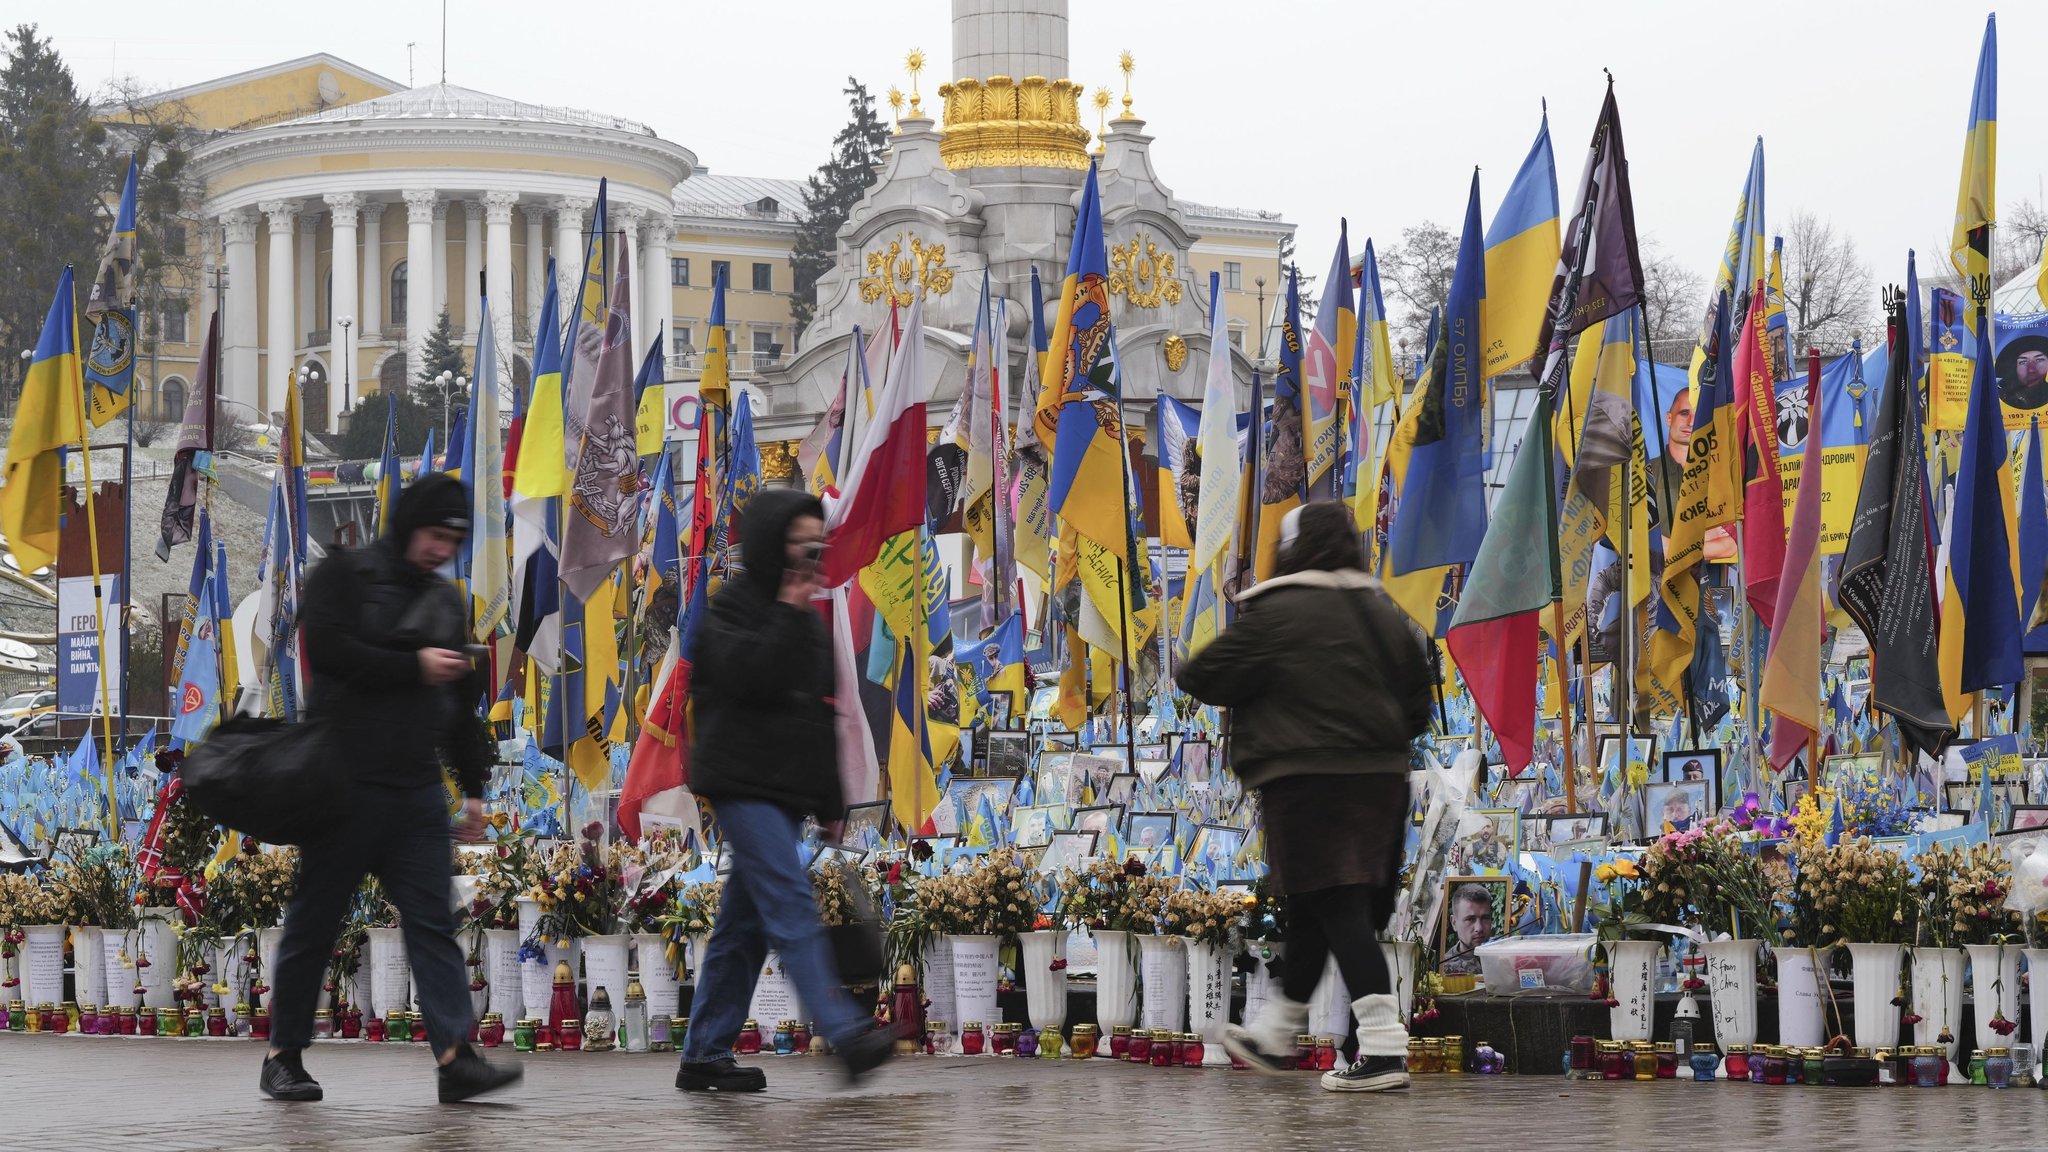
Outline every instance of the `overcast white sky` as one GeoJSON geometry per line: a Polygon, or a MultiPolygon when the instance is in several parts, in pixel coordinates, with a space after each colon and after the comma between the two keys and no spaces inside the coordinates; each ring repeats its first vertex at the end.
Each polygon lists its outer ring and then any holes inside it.
{"type": "MultiPolygon", "coordinates": [[[[1496,0],[1403,5],[1315,0],[1072,0],[1071,78],[1115,85],[1118,50],[1136,53],[1135,110],[1150,123],[1158,172],[1179,195],[1206,203],[1275,209],[1300,225],[1303,269],[1326,268],[1339,216],[1349,216],[1355,245],[1427,218],[1456,227],[1472,166],[1479,165],[1488,218],[1534,136],[1541,98],[1548,97],[1562,199],[1570,200],[1602,92],[1602,66],[1615,71],[1641,232],[1704,274],[1716,264],[1756,135],[1765,136],[1771,228],[1808,208],[1845,226],[1883,281],[1901,278],[1907,246],[1939,259],[1952,219],[1970,90],[1987,8],[1966,0],[1723,0],[1711,5],[1642,0],[1602,4],[1496,0]]],[[[950,5],[944,0],[735,0],[592,8],[514,0],[449,0],[448,79],[522,101],[580,106],[642,119],[722,173],[800,178],[818,165],[846,114],[839,90],[850,73],[879,94],[904,81],[904,51],[921,46],[931,60],[922,87],[928,101],[950,73],[950,5]],[[586,11],[611,18],[602,40],[573,26],[586,11]]],[[[78,6],[35,0],[17,16],[40,22],[89,88],[119,73],[172,87],[323,50],[404,82],[411,39],[416,83],[439,77],[440,10],[431,0],[357,0],[344,6],[215,0],[199,7],[121,0],[78,6]]],[[[2001,13],[2000,201],[2040,200],[2048,171],[2048,5],[2032,0],[2001,13]]]]}

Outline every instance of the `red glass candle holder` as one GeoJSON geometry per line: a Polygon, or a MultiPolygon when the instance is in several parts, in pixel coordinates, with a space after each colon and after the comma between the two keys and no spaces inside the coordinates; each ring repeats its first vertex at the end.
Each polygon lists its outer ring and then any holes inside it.
{"type": "Polygon", "coordinates": [[[1132,1030],[1127,1026],[1113,1026],[1106,1053],[1109,1058],[1119,1060],[1130,1060],[1130,1049],[1132,1041],[1132,1030]]]}
{"type": "Polygon", "coordinates": [[[1128,1039],[1125,1058],[1132,1062],[1149,1064],[1152,1046],[1150,1030],[1134,1029],[1128,1039]]]}

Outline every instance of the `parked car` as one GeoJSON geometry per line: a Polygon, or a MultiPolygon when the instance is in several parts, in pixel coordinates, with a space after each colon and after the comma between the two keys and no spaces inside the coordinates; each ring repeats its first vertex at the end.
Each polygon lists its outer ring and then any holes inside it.
{"type": "Polygon", "coordinates": [[[56,704],[56,691],[45,689],[17,693],[0,703],[0,732],[8,732],[22,725],[30,716],[52,712],[56,704]]]}

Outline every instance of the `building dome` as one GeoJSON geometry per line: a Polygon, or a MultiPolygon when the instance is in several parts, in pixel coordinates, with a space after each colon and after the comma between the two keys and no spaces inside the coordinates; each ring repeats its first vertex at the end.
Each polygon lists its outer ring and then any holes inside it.
{"type": "Polygon", "coordinates": [[[444,82],[409,89],[363,101],[328,108],[285,122],[287,127],[375,120],[450,120],[527,123],[601,129],[653,137],[657,134],[649,127],[635,120],[586,110],[527,103],[444,82]]]}

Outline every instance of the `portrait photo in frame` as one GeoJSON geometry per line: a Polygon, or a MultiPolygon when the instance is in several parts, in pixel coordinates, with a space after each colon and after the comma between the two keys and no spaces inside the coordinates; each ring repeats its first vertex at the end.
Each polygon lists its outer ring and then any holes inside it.
{"type": "Polygon", "coordinates": [[[1446,975],[1479,975],[1481,971],[1478,947],[1490,941],[1507,937],[1512,934],[1514,925],[1511,911],[1512,879],[1506,876],[1458,875],[1446,877],[1443,883],[1438,929],[1439,945],[1439,972],[1446,975]]]}

